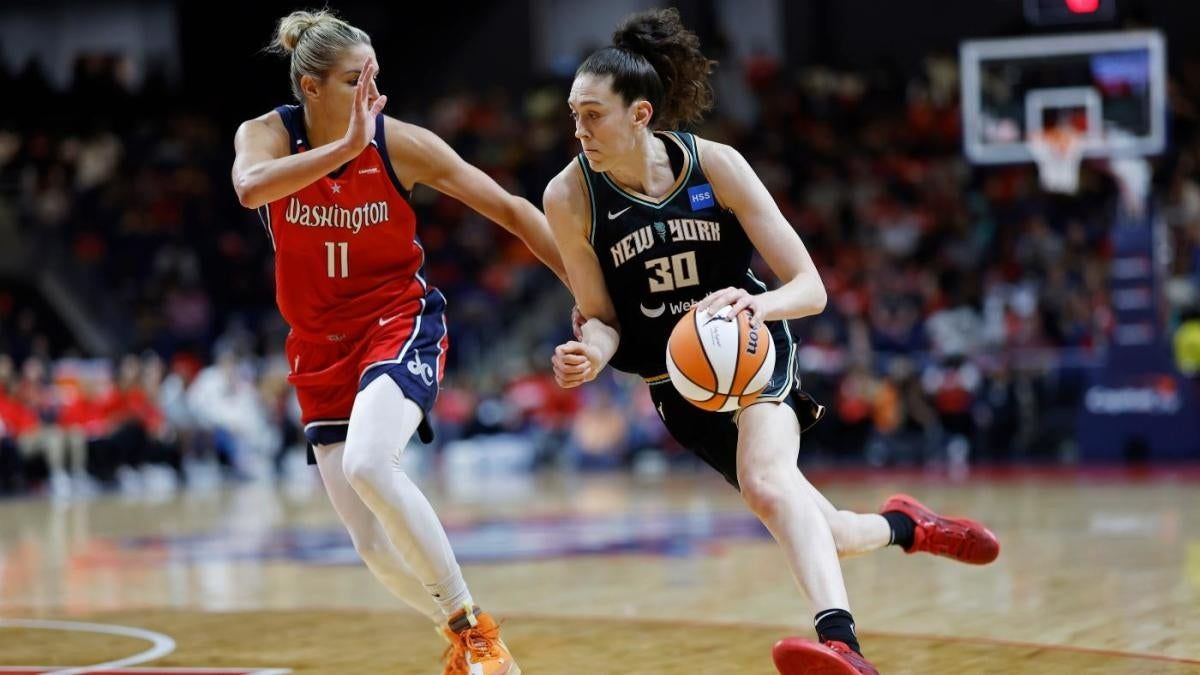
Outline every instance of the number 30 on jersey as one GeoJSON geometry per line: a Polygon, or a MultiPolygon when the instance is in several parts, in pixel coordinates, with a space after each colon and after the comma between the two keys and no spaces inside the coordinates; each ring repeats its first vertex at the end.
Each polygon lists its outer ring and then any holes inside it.
{"type": "Polygon", "coordinates": [[[654,293],[671,291],[676,289],[699,285],[697,266],[694,250],[668,257],[658,258],[646,261],[645,265],[652,275],[649,279],[649,290],[654,293]]]}

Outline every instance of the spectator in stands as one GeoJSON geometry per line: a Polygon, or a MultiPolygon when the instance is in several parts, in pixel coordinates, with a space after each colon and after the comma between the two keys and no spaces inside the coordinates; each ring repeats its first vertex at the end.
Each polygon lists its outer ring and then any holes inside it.
{"type": "Polygon", "coordinates": [[[36,423],[36,416],[19,403],[15,395],[16,383],[15,369],[11,357],[7,354],[0,353],[0,494],[9,494],[23,489],[25,484],[24,465],[18,445],[18,439],[31,425],[36,423]]]}
{"type": "Polygon", "coordinates": [[[46,363],[38,356],[29,356],[22,365],[21,376],[14,389],[8,405],[9,419],[7,426],[15,438],[22,462],[28,467],[35,460],[44,463],[49,489],[54,496],[67,496],[70,492],[70,481],[66,468],[66,440],[64,432],[58,424],[56,404],[49,380],[49,373],[46,363]]]}
{"type": "Polygon", "coordinates": [[[976,427],[974,416],[975,399],[982,382],[981,371],[962,355],[953,355],[936,364],[928,366],[922,376],[924,390],[932,400],[941,428],[946,435],[945,454],[951,466],[963,466],[968,460],[973,446],[976,427]]]}
{"type": "Polygon", "coordinates": [[[228,477],[242,479],[251,477],[277,446],[276,432],[267,417],[263,402],[247,368],[242,365],[235,351],[225,351],[218,355],[216,363],[201,370],[187,390],[187,402],[199,428],[211,433],[218,457],[226,468],[228,477]]]}

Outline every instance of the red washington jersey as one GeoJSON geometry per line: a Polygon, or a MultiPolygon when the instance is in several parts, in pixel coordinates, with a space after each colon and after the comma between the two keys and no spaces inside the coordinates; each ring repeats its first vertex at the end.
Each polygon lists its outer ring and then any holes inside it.
{"type": "MultiPolygon", "coordinates": [[[[276,300],[283,317],[297,336],[308,341],[337,342],[362,336],[373,323],[419,314],[425,294],[432,292],[423,279],[423,251],[416,237],[416,216],[387,156],[383,115],[377,116],[375,137],[360,154],[338,170],[289,195],[258,209],[275,251],[276,300]]],[[[292,153],[308,151],[303,106],[285,105],[276,109],[288,131],[292,153]]]]}

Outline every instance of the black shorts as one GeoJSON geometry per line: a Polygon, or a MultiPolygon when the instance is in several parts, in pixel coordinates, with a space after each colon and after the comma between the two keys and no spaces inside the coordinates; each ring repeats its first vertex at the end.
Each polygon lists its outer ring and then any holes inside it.
{"type": "MultiPolygon", "coordinates": [[[[737,451],[738,441],[737,412],[722,413],[705,411],[695,406],[682,397],[665,374],[658,377],[646,378],[656,410],[670,433],[679,443],[694,453],[719,472],[732,485],[737,488],[737,451]]],[[[779,401],[790,406],[796,414],[802,432],[807,431],[825,415],[825,408],[800,388],[796,347],[785,322],[767,322],[776,347],[776,361],[772,376],[757,402],[779,401]]]]}

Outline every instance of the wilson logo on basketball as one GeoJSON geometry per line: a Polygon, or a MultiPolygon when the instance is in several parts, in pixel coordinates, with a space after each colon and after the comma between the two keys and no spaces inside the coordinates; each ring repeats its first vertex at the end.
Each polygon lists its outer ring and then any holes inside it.
{"type": "Polygon", "coordinates": [[[748,314],[743,311],[732,317],[727,306],[714,315],[692,309],[678,321],[669,338],[666,352],[666,363],[670,380],[680,394],[692,404],[704,410],[719,412],[731,412],[755,402],[769,383],[775,364],[774,344],[765,325],[761,322],[751,326],[748,314]]]}
{"type": "Polygon", "coordinates": [[[289,201],[284,217],[286,222],[307,227],[319,227],[348,229],[357,235],[362,228],[388,221],[388,203],[384,201],[372,202],[350,209],[335,205],[311,205],[302,203],[298,198],[292,197],[289,201]]]}

